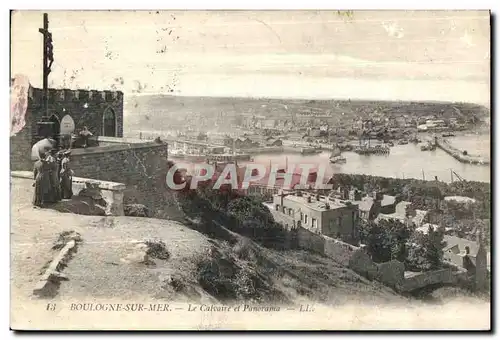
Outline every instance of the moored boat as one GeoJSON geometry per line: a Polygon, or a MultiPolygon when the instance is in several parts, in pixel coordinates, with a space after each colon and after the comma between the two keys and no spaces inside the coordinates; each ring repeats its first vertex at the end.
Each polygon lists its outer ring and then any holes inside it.
{"type": "Polygon", "coordinates": [[[340,148],[337,146],[336,145],[330,156],[330,163],[337,164],[342,163],[346,163],[346,158],[342,156],[340,148]]]}
{"type": "Polygon", "coordinates": [[[301,148],[300,152],[305,155],[308,154],[314,154],[321,153],[321,150],[318,149],[313,147],[308,147],[310,148],[304,147],[306,148],[301,148]]]}

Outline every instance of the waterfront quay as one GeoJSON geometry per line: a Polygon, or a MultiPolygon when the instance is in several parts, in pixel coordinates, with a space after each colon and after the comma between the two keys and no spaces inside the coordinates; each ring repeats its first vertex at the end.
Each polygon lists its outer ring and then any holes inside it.
{"type": "Polygon", "coordinates": [[[443,138],[436,138],[436,145],[444,151],[459,161],[463,163],[483,165],[490,165],[490,159],[485,157],[474,155],[464,154],[463,151],[458,149],[452,145],[450,143],[447,139],[443,138]]]}

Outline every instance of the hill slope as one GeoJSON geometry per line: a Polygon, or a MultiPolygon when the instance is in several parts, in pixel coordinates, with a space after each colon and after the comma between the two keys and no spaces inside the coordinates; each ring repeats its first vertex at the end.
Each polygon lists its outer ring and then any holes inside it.
{"type": "Polygon", "coordinates": [[[382,285],[367,280],[327,258],[302,251],[277,251],[264,248],[237,234],[231,233],[233,240],[229,242],[219,238],[213,239],[178,222],[146,218],[85,216],[59,212],[49,209],[33,209],[30,204],[32,189],[30,180],[13,178],[12,182],[11,271],[12,295],[29,298],[43,266],[55,254],[50,248],[60,232],[66,230],[75,230],[81,234],[83,243],[64,271],[70,280],[61,284],[56,299],[97,298],[121,298],[146,297],[172,301],[210,301],[229,302],[233,300],[262,301],[290,304],[311,301],[337,305],[349,302],[380,303],[404,303],[408,301],[382,285]],[[122,260],[135,251],[135,241],[145,239],[161,239],[170,253],[169,260],[153,259],[154,264],[127,263],[122,260]]]}
{"type": "Polygon", "coordinates": [[[387,116],[406,114],[417,117],[427,115],[462,116],[466,118],[489,116],[489,109],[483,106],[469,103],[426,102],[376,101],[346,100],[304,100],[282,99],[248,98],[198,97],[183,97],[159,95],[143,96],[128,96],[124,105],[126,132],[152,130],[166,130],[185,125],[187,116],[191,125],[202,124],[205,128],[213,126],[216,121],[221,125],[229,124],[228,117],[235,121],[242,114],[265,116],[271,118],[290,118],[292,114],[324,114],[329,113],[335,118],[367,117],[374,112],[384,112],[387,116]]]}

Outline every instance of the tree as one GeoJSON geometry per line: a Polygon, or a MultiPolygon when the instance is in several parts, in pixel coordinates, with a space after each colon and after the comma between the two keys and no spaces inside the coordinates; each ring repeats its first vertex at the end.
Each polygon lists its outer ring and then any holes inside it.
{"type": "Polygon", "coordinates": [[[434,228],[430,227],[427,236],[425,244],[426,252],[426,258],[430,266],[430,269],[433,270],[441,268],[443,261],[443,249],[446,244],[444,241],[444,229],[441,227],[434,230],[434,228]]]}
{"type": "Polygon", "coordinates": [[[407,247],[406,245],[411,233],[407,225],[400,222],[396,220],[391,220],[387,222],[390,229],[391,247],[391,259],[395,259],[399,261],[404,262],[407,256],[407,247]]]}
{"type": "Polygon", "coordinates": [[[412,245],[408,250],[408,254],[405,263],[407,269],[415,271],[425,271],[430,269],[429,264],[426,258],[425,249],[420,245],[412,245]]]}
{"type": "Polygon", "coordinates": [[[374,224],[370,229],[368,233],[367,244],[367,251],[371,256],[374,262],[386,262],[391,260],[391,248],[392,246],[389,231],[378,224],[374,224]]]}
{"type": "Polygon", "coordinates": [[[374,262],[386,262],[394,259],[399,261],[404,262],[407,254],[406,244],[411,234],[407,226],[399,221],[390,219],[392,220],[382,220],[377,223],[373,222],[366,222],[362,221],[359,226],[359,234],[361,243],[366,244],[368,253],[371,255],[374,262]]]}
{"type": "Polygon", "coordinates": [[[406,263],[409,269],[418,271],[435,270],[442,267],[443,259],[443,249],[446,244],[444,241],[444,228],[441,227],[436,229],[430,227],[428,233],[426,234],[420,232],[416,232],[411,239],[411,246],[408,251],[408,255],[406,263]]]}

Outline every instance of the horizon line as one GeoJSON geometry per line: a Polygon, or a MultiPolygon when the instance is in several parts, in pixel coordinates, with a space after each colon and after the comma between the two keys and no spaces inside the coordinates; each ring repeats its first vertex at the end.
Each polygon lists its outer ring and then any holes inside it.
{"type": "Polygon", "coordinates": [[[347,98],[343,97],[316,97],[312,96],[296,97],[274,96],[254,96],[232,95],[220,95],[215,96],[207,95],[196,95],[177,93],[177,94],[158,92],[139,92],[135,93],[131,92],[124,92],[124,103],[127,102],[127,97],[139,97],[156,96],[171,97],[216,98],[248,99],[254,99],[259,100],[263,99],[284,100],[309,101],[313,100],[322,101],[343,101],[388,102],[419,103],[431,103],[454,104],[471,104],[484,106],[490,110],[491,103],[481,103],[470,101],[433,100],[427,100],[423,99],[417,100],[387,99],[369,99],[357,97],[351,97],[347,98]]]}

